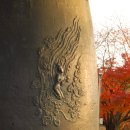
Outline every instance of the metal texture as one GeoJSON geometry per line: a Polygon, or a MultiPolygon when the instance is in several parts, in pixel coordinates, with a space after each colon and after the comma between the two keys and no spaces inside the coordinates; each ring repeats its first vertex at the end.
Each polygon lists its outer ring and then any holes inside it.
{"type": "Polygon", "coordinates": [[[0,20],[1,18],[0,27],[0,80],[0,129],[3,130],[99,130],[99,103],[96,66],[95,55],[95,51],[93,39],[93,35],[90,15],[88,1],[84,0],[18,0],[6,0],[0,3],[0,20]]]}
{"type": "Polygon", "coordinates": [[[33,89],[39,89],[39,94],[35,97],[33,98],[34,102],[33,100],[34,105],[38,107],[39,113],[42,119],[42,121],[43,125],[47,126],[48,125],[54,125],[58,127],[60,124],[60,114],[62,114],[66,120],[74,122],[75,121],[79,118],[80,108],[80,97],[83,96],[83,92],[81,84],[80,76],[81,72],[80,67],[80,57],[76,51],[78,47],[80,38],[80,28],[78,24],[78,20],[74,17],[73,24],[62,31],[61,29],[55,37],[49,37],[45,38],[42,42],[42,46],[39,50],[38,71],[38,77],[33,81],[32,86],[33,89]],[[69,75],[70,71],[72,71],[73,75],[69,75]],[[71,64],[74,64],[74,68],[73,70],[71,64]],[[77,64],[73,63],[77,59],[76,63],[77,64]]]}

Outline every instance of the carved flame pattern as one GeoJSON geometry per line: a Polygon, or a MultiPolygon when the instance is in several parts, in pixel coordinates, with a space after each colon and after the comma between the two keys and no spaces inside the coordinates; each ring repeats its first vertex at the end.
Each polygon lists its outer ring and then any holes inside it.
{"type": "Polygon", "coordinates": [[[43,125],[55,124],[53,125],[58,126],[60,125],[60,121],[61,115],[67,120],[71,121],[75,121],[79,118],[80,112],[80,98],[83,94],[83,91],[81,86],[80,71],[80,60],[81,56],[78,56],[76,52],[79,44],[80,34],[80,29],[77,18],[74,18],[73,23],[70,27],[68,27],[64,30],[60,30],[56,36],[54,37],[50,37],[43,39],[42,44],[42,46],[39,50],[38,71],[38,77],[33,81],[32,86],[33,89],[37,89],[38,93],[37,97],[34,97],[33,102],[35,106],[39,109],[39,112],[41,116],[43,125]],[[71,76],[70,73],[70,69],[72,69],[73,74],[71,76]],[[76,65],[73,66],[69,65],[72,63],[76,65]]]}

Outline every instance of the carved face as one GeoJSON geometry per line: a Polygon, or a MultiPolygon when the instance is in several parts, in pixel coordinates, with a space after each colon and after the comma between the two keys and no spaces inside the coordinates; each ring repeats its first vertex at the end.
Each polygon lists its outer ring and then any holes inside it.
{"type": "Polygon", "coordinates": [[[60,65],[58,65],[58,71],[61,73],[65,72],[64,71],[63,67],[60,65]]]}

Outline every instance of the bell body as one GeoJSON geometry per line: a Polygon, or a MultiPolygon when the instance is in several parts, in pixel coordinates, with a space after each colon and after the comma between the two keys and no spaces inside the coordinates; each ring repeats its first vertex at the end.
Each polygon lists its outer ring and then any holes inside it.
{"type": "Polygon", "coordinates": [[[1,74],[0,83],[0,129],[5,130],[79,130],[99,130],[99,100],[97,78],[97,74],[95,56],[95,52],[91,20],[88,1],[86,0],[27,0],[21,1],[11,0],[13,1],[3,2],[1,6],[1,18],[2,20],[0,26],[1,30],[0,45],[1,52],[0,59],[0,70],[1,74]]]}

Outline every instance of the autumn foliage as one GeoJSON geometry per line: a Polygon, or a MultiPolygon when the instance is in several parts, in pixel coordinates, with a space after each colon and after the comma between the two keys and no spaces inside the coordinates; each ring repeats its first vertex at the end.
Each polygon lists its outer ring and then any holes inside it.
{"type": "Polygon", "coordinates": [[[127,55],[129,54],[122,54],[122,57],[124,61],[124,65],[123,65],[119,67],[114,67],[115,62],[110,64],[113,65],[108,68],[104,67],[101,68],[103,73],[102,78],[102,82],[100,107],[100,118],[101,116],[104,120],[104,125],[106,126],[107,130],[117,130],[127,122],[130,121],[130,56],[127,55]]]}

